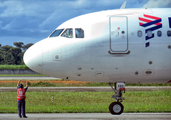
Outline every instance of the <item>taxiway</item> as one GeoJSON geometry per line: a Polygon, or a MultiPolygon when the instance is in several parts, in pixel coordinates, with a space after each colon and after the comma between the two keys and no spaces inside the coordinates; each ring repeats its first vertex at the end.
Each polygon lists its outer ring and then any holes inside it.
{"type": "MultiPolygon", "coordinates": [[[[109,113],[52,113],[46,114],[48,113],[44,113],[40,114],[27,114],[28,117],[27,120],[170,120],[171,118],[171,113],[124,113],[120,115],[112,115],[109,113]]],[[[17,112],[16,114],[0,114],[0,120],[16,120],[21,119],[18,116],[17,112]]]]}

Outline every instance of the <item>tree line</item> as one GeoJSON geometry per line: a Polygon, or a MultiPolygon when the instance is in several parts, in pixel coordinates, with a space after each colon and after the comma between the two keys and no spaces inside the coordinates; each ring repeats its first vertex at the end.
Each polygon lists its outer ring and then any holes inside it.
{"type": "Polygon", "coordinates": [[[24,64],[23,59],[24,52],[30,47],[34,44],[32,43],[30,43],[26,45],[25,46],[23,42],[15,42],[13,43],[14,47],[12,46],[7,45],[3,46],[0,44],[0,64],[3,65],[5,64],[10,65],[22,65],[24,64]]]}

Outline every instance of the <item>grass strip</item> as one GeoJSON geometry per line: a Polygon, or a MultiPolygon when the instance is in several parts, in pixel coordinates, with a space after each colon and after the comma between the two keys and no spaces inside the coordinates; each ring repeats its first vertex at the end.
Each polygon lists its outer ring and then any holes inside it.
{"type": "MultiPolygon", "coordinates": [[[[27,97],[26,102],[26,112],[29,113],[107,113],[109,112],[108,107],[111,102],[116,101],[110,96],[114,94],[112,93],[114,92],[29,92],[29,90],[26,94],[27,97]],[[54,99],[53,103],[52,101],[52,95],[54,99]]],[[[123,103],[124,107],[124,112],[171,112],[171,92],[168,90],[163,90],[159,91],[129,91],[124,94],[125,99],[123,103]]],[[[0,113],[17,113],[17,105],[16,92],[1,92],[0,95],[0,99],[1,103],[0,108],[0,113]]]]}
{"type": "Polygon", "coordinates": [[[44,76],[46,75],[38,74],[0,74],[0,77],[31,77],[34,76],[32,77],[39,76],[44,76]]]}
{"type": "Polygon", "coordinates": [[[30,69],[25,65],[0,65],[0,69],[30,69]]]}
{"type": "MultiPolygon", "coordinates": [[[[107,83],[103,83],[87,82],[75,81],[63,80],[59,79],[57,80],[33,80],[29,81],[29,87],[101,87],[105,86],[109,87],[109,84],[107,83]]],[[[2,81],[1,79],[0,83],[0,87],[16,87],[16,85],[18,82],[18,80],[6,80],[2,81]]],[[[167,83],[168,84],[164,83],[166,84],[126,84],[126,86],[171,86],[171,84],[167,83]]],[[[25,83],[24,84],[25,86],[25,83]]]]}

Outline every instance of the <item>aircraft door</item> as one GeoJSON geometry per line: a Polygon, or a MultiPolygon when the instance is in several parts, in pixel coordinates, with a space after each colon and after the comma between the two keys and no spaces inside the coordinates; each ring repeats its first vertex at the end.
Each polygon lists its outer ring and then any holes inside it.
{"type": "Polygon", "coordinates": [[[122,54],[122,53],[125,54],[129,53],[128,48],[128,26],[126,25],[128,25],[127,21],[128,23],[128,18],[125,16],[111,16],[109,19],[109,24],[110,28],[109,26],[110,32],[110,49],[109,53],[114,54],[116,53],[117,55],[117,53],[122,54]]]}

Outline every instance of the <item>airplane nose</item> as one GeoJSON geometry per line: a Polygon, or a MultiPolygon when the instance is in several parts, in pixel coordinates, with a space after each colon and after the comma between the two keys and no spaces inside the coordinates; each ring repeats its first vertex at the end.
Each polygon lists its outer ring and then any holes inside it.
{"type": "Polygon", "coordinates": [[[38,73],[42,73],[42,51],[43,51],[41,47],[40,49],[40,45],[35,44],[31,46],[24,54],[23,59],[25,64],[32,70],[38,73]]]}

